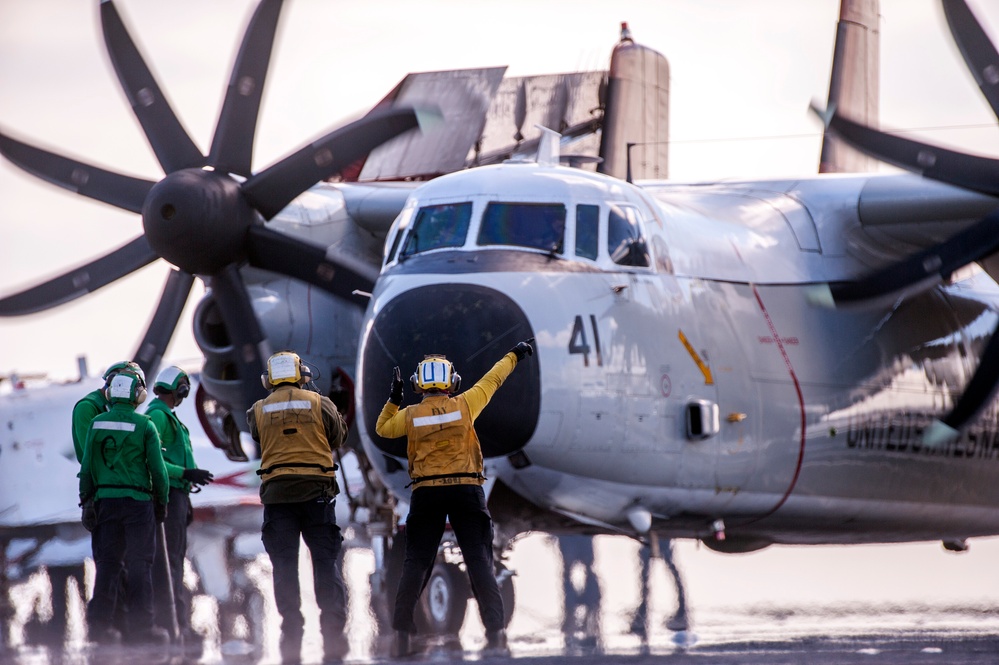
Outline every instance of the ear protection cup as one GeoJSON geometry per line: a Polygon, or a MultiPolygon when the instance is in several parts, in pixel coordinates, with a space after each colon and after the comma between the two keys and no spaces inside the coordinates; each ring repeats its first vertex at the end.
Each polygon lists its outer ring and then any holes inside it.
{"type": "Polygon", "coordinates": [[[137,383],[135,401],[136,406],[141,404],[147,399],[147,392],[144,373],[142,373],[141,369],[136,373],[137,383]]]}

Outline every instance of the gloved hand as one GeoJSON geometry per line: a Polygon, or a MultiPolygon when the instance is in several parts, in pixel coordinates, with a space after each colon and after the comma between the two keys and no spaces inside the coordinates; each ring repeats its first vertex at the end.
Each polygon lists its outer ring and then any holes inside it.
{"type": "Polygon", "coordinates": [[[403,398],[403,382],[401,376],[400,368],[397,365],[393,370],[393,376],[389,401],[397,406],[401,405],[403,398]]]}
{"type": "Polygon", "coordinates": [[[81,520],[84,527],[88,532],[92,532],[96,526],[97,522],[96,508],[92,499],[88,499],[82,503],[82,515],[81,520]]]}
{"type": "Polygon", "coordinates": [[[183,479],[195,485],[206,485],[213,481],[214,478],[212,473],[206,469],[194,468],[188,468],[183,471],[182,476],[183,479]]]}
{"type": "Polygon", "coordinates": [[[516,355],[518,362],[526,356],[530,356],[534,354],[534,350],[530,343],[534,341],[534,337],[528,340],[520,342],[509,351],[512,352],[516,355]]]}
{"type": "Polygon", "coordinates": [[[155,519],[157,523],[164,523],[167,516],[167,504],[159,503],[158,501],[154,501],[154,513],[155,519]]]}

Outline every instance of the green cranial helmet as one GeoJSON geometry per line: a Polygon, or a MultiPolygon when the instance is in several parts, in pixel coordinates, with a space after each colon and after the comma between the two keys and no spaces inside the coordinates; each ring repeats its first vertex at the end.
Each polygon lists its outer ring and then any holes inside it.
{"type": "Polygon", "coordinates": [[[110,376],[105,389],[105,395],[111,404],[122,403],[127,403],[133,406],[137,406],[145,401],[146,395],[145,383],[142,377],[129,369],[122,369],[110,376]]]}
{"type": "Polygon", "coordinates": [[[108,367],[103,376],[106,387],[115,375],[126,370],[132,372],[141,382],[144,389],[145,387],[145,375],[139,364],[133,361],[119,361],[108,367]]]}
{"type": "Polygon", "coordinates": [[[160,371],[154,383],[153,390],[157,395],[165,393],[175,393],[178,398],[185,398],[190,392],[190,379],[187,373],[181,368],[174,366],[170,366],[160,371]]]}

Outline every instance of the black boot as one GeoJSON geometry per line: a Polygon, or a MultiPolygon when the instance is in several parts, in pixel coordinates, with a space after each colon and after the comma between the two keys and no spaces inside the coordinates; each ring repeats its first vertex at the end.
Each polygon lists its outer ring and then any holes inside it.
{"type": "Polygon", "coordinates": [[[157,626],[151,626],[148,628],[139,630],[128,635],[128,643],[139,644],[157,645],[161,646],[170,644],[171,640],[170,633],[164,628],[157,626]]]}
{"type": "Polygon", "coordinates": [[[104,628],[91,631],[90,640],[98,644],[107,645],[117,645],[122,643],[122,633],[115,628],[109,627],[104,628]]]}
{"type": "Polygon", "coordinates": [[[322,630],[324,654],[324,663],[328,664],[342,662],[349,651],[349,644],[347,639],[342,631],[328,630],[322,630]]]}
{"type": "Polygon", "coordinates": [[[287,635],[282,633],[280,639],[280,652],[283,665],[297,665],[301,663],[301,655],[302,635],[287,635]]]}
{"type": "Polygon", "coordinates": [[[508,653],[507,638],[505,631],[506,630],[500,629],[493,631],[486,631],[486,644],[485,651],[492,653],[508,653]]]}
{"type": "Polygon", "coordinates": [[[399,658],[413,655],[414,651],[411,642],[411,635],[408,631],[398,630],[395,633],[394,640],[392,645],[391,654],[392,658],[399,658]]]}

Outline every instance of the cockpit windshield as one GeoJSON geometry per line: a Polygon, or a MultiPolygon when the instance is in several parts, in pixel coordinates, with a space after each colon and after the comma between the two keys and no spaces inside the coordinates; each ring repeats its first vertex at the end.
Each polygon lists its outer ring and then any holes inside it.
{"type": "Polygon", "coordinates": [[[558,253],[563,253],[566,216],[566,207],[561,204],[512,203],[493,202],[488,204],[483,215],[477,241],[478,245],[509,245],[533,248],[558,253]]]}
{"type": "Polygon", "coordinates": [[[472,202],[462,202],[427,206],[421,207],[417,213],[415,223],[405,242],[400,258],[425,251],[449,247],[460,247],[464,244],[470,222],[472,210],[472,202]]]}

